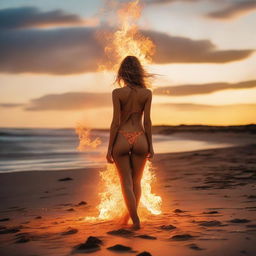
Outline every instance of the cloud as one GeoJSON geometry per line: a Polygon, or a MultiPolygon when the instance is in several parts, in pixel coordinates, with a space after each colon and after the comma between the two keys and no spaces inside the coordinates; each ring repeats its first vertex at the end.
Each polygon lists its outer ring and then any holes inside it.
{"type": "Polygon", "coordinates": [[[211,93],[217,91],[228,89],[241,89],[252,88],[256,87],[256,80],[252,80],[250,81],[244,81],[236,83],[232,83],[220,82],[216,83],[196,84],[191,84],[175,86],[171,86],[159,87],[154,90],[154,94],[159,95],[179,96],[183,96],[199,94],[206,94],[211,93]]]}
{"type": "Polygon", "coordinates": [[[226,8],[220,9],[216,11],[210,12],[207,15],[206,13],[206,17],[217,19],[230,19],[235,18],[244,14],[252,11],[256,9],[256,1],[254,0],[244,0],[246,1],[234,2],[230,2],[226,8]]]}
{"type": "MultiPolygon", "coordinates": [[[[110,32],[110,28],[99,27],[95,28],[83,27],[71,27],[69,28],[62,28],[46,30],[36,29],[6,30],[2,30],[0,34],[0,72],[15,73],[37,73],[60,74],[70,74],[97,71],[99,64],[103,64],[105,56],[104,47],[104,33],[110,32]]],[[[219,50],[208,40],[194,40],[187,38],[174,36],[150,30],[141,32],[152,39],[156,45],[156,53],[153,59],[154,63],[160,64],[175,63],[223,63],[240,60],[245,58],[252,54],[254,50],[250,49],[244,50],[219,50]]]]}
{"type": "Polygon", "coordinates": [[[23,103],[0,103],[0,108],[11,108],[20,107],[24,105],[23,103]]]}
{"type": "Polygon", "coordinates": [[[214,44],[209,40],[193,40],[188,38],[168,35],[168,34],[151,31],[145,31],[144,34],[153,40],[156,45],[156,53],[153,59],[155,63],[163,64],[172,63],[225,63],[244,59],[245,58],[252,54],[254,50],[250,49],[246,50],[218,50],[214,44]]]}
{"type": "Polygon", "coordinates": [[[40,111],[53,110],[57,111],[78,110],[92,108],[98,108],[107,107],[111,106],[112,102],[111,93],[100,93],[78,92],[68,92],[61,94],[50,94],[34,99],[32,99],[29,103],[25,105],[24,109],[28,111],[40,111]]]}
{"type": "Polygon", "coordinates": [[[174,108],[178,110],[185,111],[194,111],[209,110],[213,109],[217,106],[201,104],[187,103],[159,103],[155,105],[156,107],[167,108],[174,108]]]}
{"type": "Polygon", "coordinates": [[[185,103],[159,103],[154,105],[153,110],[158,111],[158,109],[160,109],[167,108],[165,109],[169,111],[169,110],[174,109],[178,111],[221,111],[234,111],[238,109],[243,109],[252,108],[256,109],[256,104],[238,104],[218,105],[211,105],[203,104],[185,103]]]}
{"type": "MultiPolygon", "coordinates": [[[[48,94],[41,97],[30,100],[28,103],[0,103],[0,107],[9,108],[18,107],[22,107],[26,111],[75,111],[93,109],[112,108],[112,100],[111,93],[101,93],[79,92],[66,92],[68,93],[56,94],[48,94]]],[[[185,112],[188,111],[196,112],[201,111],[233,111],[241,109],[245,110],[251,108],[256,109],[256,104],[240,104],[218,105],[197,104],[185,102],[183,103],[154,103],[152,107],[152,111],[156,113],[159,111],[168,111],[172,110],[185,112]]]]}
{"type": "Polygon", "coordinates": [[[61,10],[55,10],[46,12],[42,12],[38,9],[34,7],[20,7],[17,8],[0,9],[0,29],[17,29],[32,28],[51,27],[66,26],[64,27],[71,26],[95,26],[99,24],[99,20],[94,17],[94,18],[83,19],[79,16],[75,14],[70,14],[66,13],[61,10]]]}
{"type": "Polygon", "coordinates": [[[100,60],[104,55],[104,51],[98,39],[95,29],[91,28],[79,28],[66,28],[50,30],[5,30],[0,32],[0,72],[17,73],[27,72],[34,73],[65,74],[80,73],[94,71],[98,70],[98,64],[100,60]]]}
{"type": "Polygon", "coordinates": [[[31,7],[19,7],[21,8],[16,8],[0,9],[0,29],[12,29],[29,28],[55,26],[66,25],[64,26],[87,24],[80,16],[73,14],[67,14],[60,10],[56,10],[45,12],[40,12],[37,8],[31,7]]]}

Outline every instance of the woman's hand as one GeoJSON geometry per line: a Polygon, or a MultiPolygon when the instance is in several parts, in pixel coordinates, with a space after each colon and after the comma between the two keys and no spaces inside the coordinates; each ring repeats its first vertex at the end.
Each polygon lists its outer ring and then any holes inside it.
{"type": "Polygon", "coordinates": [[[108,163],[114,163],[114,161],[112,155],[112,151],[110,150],[108,150],[106,157],[108,163]]]}
{"type": "Polygon", "coordinates": [[[147,156],[148,160],[151,161],[152,160],[154,156],[154,152],[153,148],[150,148],[149,152],[147,156]]]}

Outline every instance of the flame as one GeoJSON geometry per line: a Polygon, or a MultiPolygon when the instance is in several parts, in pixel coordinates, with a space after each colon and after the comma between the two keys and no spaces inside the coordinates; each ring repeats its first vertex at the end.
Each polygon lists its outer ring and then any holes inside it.
{"type": "Polygon", "coordinates": [[[80,124],[79,123],[75,129],[75,131],[79,138],[79,144],[77,148],[75,148],[79,151],[85,151],[87,147],[95,148],[99,146],[102,143],[100,138],[98,137],[93,140],[90,138],[90,134],[91,130],[87,128],[80,124]]]}
{"type": "Polygon", "coordinates": [[[109,61],[106,65],[99,65],[99,70],[106,69],[111,69],[116,70],[121,61],[128,55],[132,55],[137,57],[143,65],[150,64],[152,61],[152,57],[155,51],[155,46],[153,42],[147,37],[143,36],[138,30],[137,22],[141,15],[141,7],[139,4],[139,0],[135,0],[125,4],[122,4],[120,9],[117,12],[117,16],[119,23],[117,31],[109,35],[107,39],[107,45],[105,48],[105,52],[108,57],[109,61]]]}
{"type": "MultiPolygon", "coordinates": [[[[132,55],[137,57],[143,65],[150,64],[152,61],[152,57],[155,51],[155,44],[148,38],[139,33],[137,24],[136,23],[141,15],[141,7],[139,4],[139,0],[135,0],[128,3],[122,4],[120,9],[117,12],[119,24],[118,29],[113,33],[108,34],[104,31],[99,34],[102,40],[102,35],[106,38],[107,42],[105,48],[105,52],[108,58],[108,62],[98,66],[100,70],[116,70],[121,61],[128,55],[132,55]]],[[[102,192],[99,193],[99,197],[100,201],[97,207],[99,212],[97,217],[92,217],[88,216],[84,218],[86,221],[103,220],[113,219],[120,216],[126,211],[126,207],[124,201],[122,193],[121,186],[117,170],[115,164],[107,164],[104,170],[100,171],[101,185],[102,192]]],[[[156,179],[151,162],[147,161],[144,170],[141,182],[142,194],[138,210],[142,213],[145,212],[156,215],[161,214],[161,210],[162,198],[152,192],[152,185],[156,179]]],[[[86,139],[90,136],[87,134],[86,139]]]]}
{"type": "MultiPolygon", "coordinates": [[[[85,220],[108,220],[116,218],[122,216],[126,211],[126,207],[124,203],[119,177],[116,168],[115,164],[107,164],[106,169],[100,172],[101,181],[102,185],[102,192],[99,193],[100,201],[97,207],[99,213],[97,217],[86,217],[85,220]]],[[[157,215],[161,214],[161,210],[162,198],[152,193],[151,188],[152,185],[156,180],[155,174],[154,174],[151,162],[147,161],[144,170],[141,182],[142,193],[139,207],[138,211],[142,211],[146,209],[150,214],[157,215]]]]}

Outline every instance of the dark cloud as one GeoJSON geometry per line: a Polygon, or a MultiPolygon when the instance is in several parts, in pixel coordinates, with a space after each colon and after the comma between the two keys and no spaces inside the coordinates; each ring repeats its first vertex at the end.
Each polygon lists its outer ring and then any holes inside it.
{"type": "MultiPolygon", "coordinates": [[[[19,73],[25,72],[36,73],[64,74],[79,73],[95,71],[98,69],[98,65],[103,63],[105,55],[104,50],[104,32],[109,30],[101,28],[87,28],[77,27],[75,28],[61,28],[52,30],[2,30],[0,34],[0,72],[19,73]]],[[[254,52],[250,49],[246,50],[217,50],[215,46],[208,40],[194,40],[183,37],[177,37],[153,31],[141,31],[147,36],[151,38],[156,44],[156,53],[153,59],[154,62],[159,64],[176,63],[224,63],[244,59],[254,52]]]]}
{"type": "Polygon", "coordinates": [[[152,39],[156,45],[156,53],[153,59],[155,63],[163,64],[172,63],[225,63],[240,60],[245,58],[252,54],[254,50],[250,49],[246,50],[218,50],[214,44],[209,40],[193,40],[188,38],[168,35],[164,33],[161,33],[153,31],[145,31],[144,34],[152,39]]]}
{"type": "Polygon", "coordinates": [[[57,25],[73,25],[82,24],[83,20],[77,15],[71,14],[67,14],[60,10],[57,10],[45,12],[40,12],[37,8],[29,7],[19,7],[21,8],[16,8],[0,9],[0,29],[5,29],[26,28],[57,25]]]}
{"type": "Polygon", "coordinates": [[[227,7],[220,9],[216,11],[211,12],[206,15],[206,17],[217,19],[231,19],[256,9],[256,1],[254,0],[246,0],[237,2],[239,1],[230,2],[227,6],[227,7]]]}
{"type": "Polygon", "coordinates": [[[228,89],[241,89],[252,88],[256,87],[256,80],[252,80],[250,81],[246,81],[235,83],[230,83],[220,82],[216,83],[196,84],[191,84],[175,86],[171,86],[159,87],[154,90],[154,94],[159,95],[180,96],[184,96],[198,94],[206,94],[211,93],[217,91],[228,89]]]}
{"type": "Polygon", "coordinates": [[[96,71],[100,60],[104,55],[104,51],[98,40],[95,30],[91,28],[61,28],[63,29],[45,30],[5,30],[0,33],[0,72],[19,73],[24,72],[39,73],[62,74],[81,73],[85,72],[96,71]]]}
{"type": "Polygon", "coordinates": [[[98,108],[111,106],[112,102],[111,95],[110,93],[99,93],[77,92],[69,92],[61,94],[51,94],[45,95],[39,98],[33,99],[27,104],[24,109],[30,111],[38,111],[53,110],[57,111],[78,110],[92,108],[98,108]]]}
{"type": "MultiPolygon", "coordinates": [[[[101,63],[107,62],[104,50],[106,37],[109,33],[113,33],[114,28],[98,27],[76,27],[48,29],[26,29],[29,27],[35,27],[52,23],[76,23],[82,20],[76,15],[65,14],[60,11],[39,12],[36,8],[26,8],[4,9],[0,11],[0,72],[15,73],[22,73],[26,72],[31,73],[68,74],[96,71],[101,63]]],[[[140,32],[152,39],[156,45],[156,53],[153,59],[154,62],[159,64],[172,63],[223,63],[240,60],[249,56],[253,51],[252,49],[238,50],[218,50],[214,44],[208,40],[194,40],[184,37],[173,36],[163,33],[150,30],[140,32]]]]}

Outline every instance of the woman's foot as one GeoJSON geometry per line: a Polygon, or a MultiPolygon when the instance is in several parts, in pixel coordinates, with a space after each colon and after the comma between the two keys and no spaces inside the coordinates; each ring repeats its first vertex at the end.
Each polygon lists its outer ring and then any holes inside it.
{"type": "Polygon", "coordinates": [[[131,227],[132,230],[138,230],[142,227],[140,227],[140,222],[136,223],[134,223],[131,227]]]}

